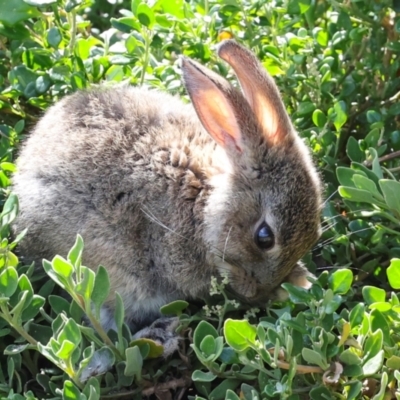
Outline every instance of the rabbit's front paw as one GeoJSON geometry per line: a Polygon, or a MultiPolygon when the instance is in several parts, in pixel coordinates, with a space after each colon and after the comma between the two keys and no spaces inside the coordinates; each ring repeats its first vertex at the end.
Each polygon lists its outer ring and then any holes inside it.
{"type": "Polygon", "coordinates": [[[180,337],[178,335],[175,331],[179,323],[179,319],[176,317],[164,317],[158,319],[152,323],[149,327],[144,328],[134,334],[133,338],[136,339],[143,338],[150,339],[163,346],[164,350],[163,355],[165,358],[169,356],[178,350],[180,337]]]}
{"type": "MultiPolygon", "coordinates": [[[[306,278],[315,276],[309,272],[301,263],[298,263],[287,277],[285,278],[284,282],[287,282],[291,284],[305,289],[309,289],[313,284],[306,278]]],[[[288,295],[287,291],[280,287],[275,290],[274,295],[275,299],[279,301],[284,301],[288,299],[288,295]]]]}

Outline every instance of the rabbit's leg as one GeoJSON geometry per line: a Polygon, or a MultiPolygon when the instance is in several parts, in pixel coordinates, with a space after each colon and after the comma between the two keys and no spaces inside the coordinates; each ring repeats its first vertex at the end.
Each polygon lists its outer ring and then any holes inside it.
{"type": "Polygon", "coordinates": [[[180,320],[176,317],[163,317],[156,320],[148,327],[146,327],[135,333],[133,337],[134,339],[145,338],[150,339],[163,346],[164,349],[163,356],[167,357],[174,353],[179,348],[179,344],[180,336],[175,332],[180,320]]]}
{"type": "MultiPolygon", "coordinates": [[[[315,276],[311,273],[299,262],[285,279],[284,282],[287,282],[295,286],[302,287],[300,288],[308,289],[312,286],[311,282],[306,278],[315,276]]],[[[279,301],[283,301],[288,299],[288,295],[287,291],[280,287],[275,290],[274,294],[275,299],[279,301]]]]}

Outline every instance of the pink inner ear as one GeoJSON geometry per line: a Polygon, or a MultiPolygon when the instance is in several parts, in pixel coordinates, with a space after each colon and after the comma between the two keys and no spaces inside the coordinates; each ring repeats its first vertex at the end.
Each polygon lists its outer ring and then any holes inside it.
{"type": "Polygon", "coordinates": [[[231,136],[226,132],[223,130],[220,132],[224,139],[223,140],[225,144],[224,148],[225,147],[234,148],[240,153],[244,152],[243,151],[242,146],[241,148],[239,144],[237,141],[233,140],[231,136]]]}
{"type": "Polygon", "coordinates": [[[252,53],[235,43],[227,42],[224,47],[223,43],[219,50],[219,55],[233,67],[241,85],[244,95],[251,107],[259,123],[263,129],[265,139],[272,145],[278,144],[284,140],[287,135],[291,133],[291,124],[280,97],[279,92],[272,78],[267,74],[262,66],[252,53]]]}
{"type": "Polygon", "coordinates": [[[216,142],[227,150],[234,150],[242,153],[242,138],[241,131],[234,112],[232,106],[225,96],[212,82],[208,87],[195,90],[191,97],[196,110],[203,125],[216,142]]]}
{"type": "Polygon", "coordinates": [[[275,145],[282,141],[285,135],[285,133],[279,123],[279,113],[268,98],[265,97],[264,93],[258,93],[258,89],[250,82],[250,77],[246,81],[246,85],[243,85],[243,90],[246,97],[263,130],[265,136],[269,144],[275,145]]]}

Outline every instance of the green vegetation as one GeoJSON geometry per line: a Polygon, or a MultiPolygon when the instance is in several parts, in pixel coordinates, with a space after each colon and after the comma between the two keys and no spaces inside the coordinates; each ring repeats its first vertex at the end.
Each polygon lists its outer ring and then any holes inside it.
{"type": "Polygon", "coordinates": [[[81,399],[152,398],[243,399],[400,399],[400,300],[397,292],[400,288],[400,130],[398,116],[400,112],[400,7],[398,1],[284,0],[186,0],[123,1],[59,0],[0,0],[0,178],[2,211],[0,215],[0,399],[81,399]],[[226,297],[223,283],[212,282],[213,296],[208,305],[174,302],[163,311],[181,316],[180,332],[186,337],[181,354],[166,360],[158,358],[160,347],[148,340],[133,340],[123,321],[123,306],[120,301],[115,316],[119,332],[107,335],[98,324],[98,311],[109,290],[107,271],[101,267],[96,274],[80,264],[84,244],[79,237],[67,260],[57,257],[43,266],[50,279],[17,259],[19,237],[11,239],[9,227],[18,212],[18,199],[10,193],[10,180],[18,147],[47,106],[68,93],[99,83],[129,82],[134,85],[144,84],[184,95],[177,64],[178,54],[186,54],[225,76],[229,70],[213,53],[215,43],[232,35],[255,52],[276,80],[295,125],[311,148],[326,183],[323,237],[305,261],[317,277],[309,291],[284,284],[291,298],[287,303],[271,304],[267,310],[247,310],[226,297]],[[81,323],[84,313],[93,328],[81,323]],[[69,293],[71,301],[61,295],[60,287],[69,293]],[[105,368],[99,368],[100,358],[105,368]]]}

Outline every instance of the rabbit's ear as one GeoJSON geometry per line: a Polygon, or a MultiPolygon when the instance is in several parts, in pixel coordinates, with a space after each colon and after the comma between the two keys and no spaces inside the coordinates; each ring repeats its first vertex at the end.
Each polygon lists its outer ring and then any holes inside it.
{"type": "Polygon", "coordinates": [[[226,40],[221,43],[218,48],[218,55],[229,64],[234,70],[237,76],[244,94],[265,134],[268,141],[272,144],[276,144],[284,140],[286,136],[291,135],[293,131],[291,123],[281,99],[279,91],[273,79],[267,73],[255,55],[247,49],[243,47],[233,40],[226,40]]]}
{"type": "Polygon", "coordinates": [[[235,96],[239,95],[228,82],[212,71],[189,59],[182,57],[181,62],[181,66],[183,73],[183,79],[187,90],[199,118],[204,127],[217,143],[227,150],[241,153],[243,149],[241,131],[236,113],[238,108],[235,104],[235,96]]]}

